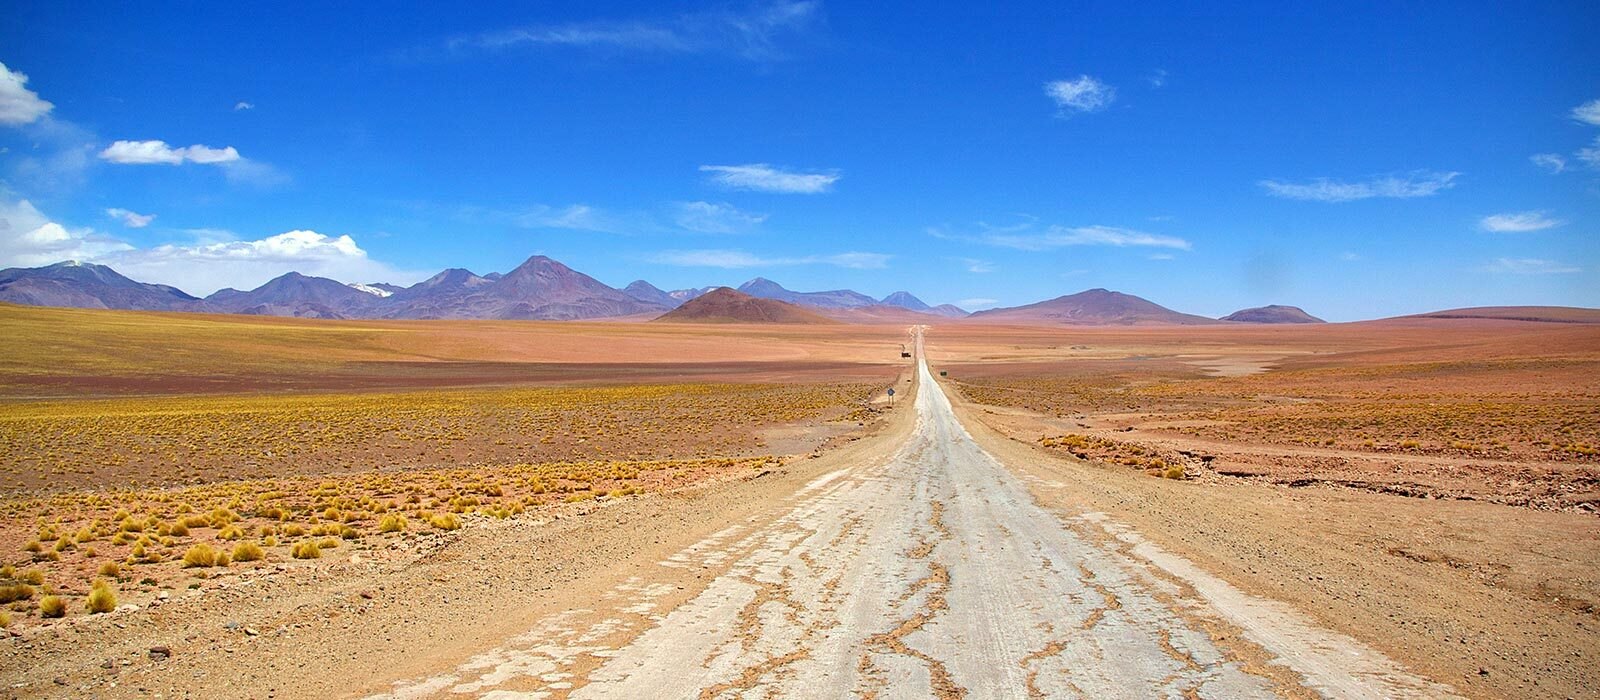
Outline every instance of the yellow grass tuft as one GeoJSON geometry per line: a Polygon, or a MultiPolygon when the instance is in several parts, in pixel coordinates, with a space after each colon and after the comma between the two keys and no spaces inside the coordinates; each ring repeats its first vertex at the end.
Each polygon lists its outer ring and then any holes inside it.
{"type": "Polygon", "coordinates": [[[66,605],[61,597],[54,595],[47,595],[40,599],[39,604],[39,610],[42,617],[47,618],[60,618],[65,616],[66,612],[66,605]]]}
{"type": "Polygon", "coordinates": [[[105,580],[96,580],[86,600],[86,607],[89,612],[95,614],[112,612],[116,607],[117,603],[116,594],[105,580]]]}
{"type": "Polygon", "coordinates": [[[219,554],[211,545],[200,543],[192,546],[186,551],[182,561],[185,568],[210,567],[218,565],[219,554]]]}
{"type": "Polygon", "coordinates": [[[264,552],[260,546],[250,542],[241,542],[234,547],[232,554],[232,560],[240,562],[247,562],[260,560],[264,558],[264,552]]]}
{"type": "Polygon", "coordinates": [[[319,544],[313,540],[307,540],[297,543],[292,547],[291,554],[295,559],[313,559],[320,558],[321,552],[319,544]]]}

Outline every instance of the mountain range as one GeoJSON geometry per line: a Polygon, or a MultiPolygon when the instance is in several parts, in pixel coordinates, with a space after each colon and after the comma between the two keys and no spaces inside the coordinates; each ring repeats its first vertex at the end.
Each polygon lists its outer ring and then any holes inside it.
{"type": "Polygon", "coordinates": [[[42,267],[0,269],[0,302],[85,308],[227,313],[339,319],[517,319],[572,320],[625,317],[655,318],[709,296],[710,300],[666,320],[711,319],[773,322],[780,317],[795,322],[922,322],[968,318],[975,321],[1080,325],[1215,324],[1230,322],[1269,323],[1321,322],[1296,307],[1271,306],[1242,310],[1220,320],[1174,311],[1139,297],[1104,289],[1093,289],[1032,304],[971,313],[949,304],[931,306],[907,291],[898,291],[879,299],[848,289],[809,292],[793,291],[770,279],[756,277],[735,289],[710,287],[664,290],[642,279],[618,290],[550,258],[536,255],[509,272],[480,275],[454,267],[408,287],[378,282],[348,283],[290,272],[248,291],[222,289],[202,299],[170,286],[133,281],[107,266],[70,261],[42,267]],[[752,300],[779,302],[781,307],[752,300]]]}

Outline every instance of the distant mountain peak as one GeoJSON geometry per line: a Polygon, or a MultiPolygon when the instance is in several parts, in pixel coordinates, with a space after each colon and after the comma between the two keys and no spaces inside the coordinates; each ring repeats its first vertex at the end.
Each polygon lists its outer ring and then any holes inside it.
{"type": "Polygon", "coordinates": [[[932,308],[917,297],[906,291],[897,291],[881,299],[881,304],[917,311],[926,311],[932,308]]]}

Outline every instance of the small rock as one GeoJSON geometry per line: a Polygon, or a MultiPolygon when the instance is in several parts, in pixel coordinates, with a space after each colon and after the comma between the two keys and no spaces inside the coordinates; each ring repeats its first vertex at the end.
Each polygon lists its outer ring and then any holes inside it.
{"type": "Polygon", "coordinates": [[[235,621],[229,621],[224,624],[225,629],[230,630],[236,630],[241,626],[239,622],[235,621]]]}
{"type": "Polygon", "coordinates": [[[158,661],[167,659],[171,657],[172,653],[169,647],[163,645],[159,645],[149,648],[148,655],[150,659],[158,661]]]}
{"type": "Polygon", "coordinates": [[[64,686],[68,685],[68,681],[65,677],[57,677],[52,680],[56,685],[60,686],[64,686]]]}
{"type": "Polygon", "coordinates": [[[248,636],[254,637],[258,635],[259,633],[255,628],[251,627],[244,627],[244,633],[248,636]]]}
{"type": "Polygon", "coordinates": [[[165,601],[170,599],[170,594],[167,590],[163,590],[157,593],[157,600],[165,601]]]}
{"type": "Polygon", "coordinates": [[[359,594],[362,599],[369,599],[369,600],[374,598],[374,594],[369,591],[363,591],[359,594]]]}

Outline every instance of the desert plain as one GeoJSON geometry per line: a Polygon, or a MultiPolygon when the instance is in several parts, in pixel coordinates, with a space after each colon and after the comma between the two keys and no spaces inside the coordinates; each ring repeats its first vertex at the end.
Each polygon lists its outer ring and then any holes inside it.
{"type": "MultiPolygon", "coordinates": [[[[1589,316],[1407,318],[1346,324],[1093,327],[895,320],[803,326],[618,322],[353,321],[0,306],[0,593],[4,598],[0,696],[15,697],[431,697],[474,692],[458,671],[556,615],[589,615],[593,651],[573,650],[559,674],[529,675],[505,690],[549,698],[579,693],[610,656],[663,622],[647,610],[678,609],[708,590],[736,561],[711,557],[680,568],[657,565],[773,514],[854,464],[886,460],[919,420],[911,399],[925,392],[914,362],[923,358],[971,439],[1017,473],[1037,506],[1068,521],[1111,519],[1250,596],[1282,605],[1465,697],[1591,697],[1600,677],[1600,323],[1589,316]],[[650,591],[645,608],[618,591],[650,591]]],[[[1283,696],[1318,696],[1226,619],[1208,618],[1195,626],[1283,696]]],[[[712,697],[759,693],[761,673],[781,671],[781,663],[708,690],[712,697]]],[[[1103,545],[1137,555],[1137,547],[1093,528],[1103,545]]],[[[758,625],[766,600],[755,600],[740,625],[758,625]]],[[[1208,595],[1175,578],[1173,595],[1208,595]]]]}

